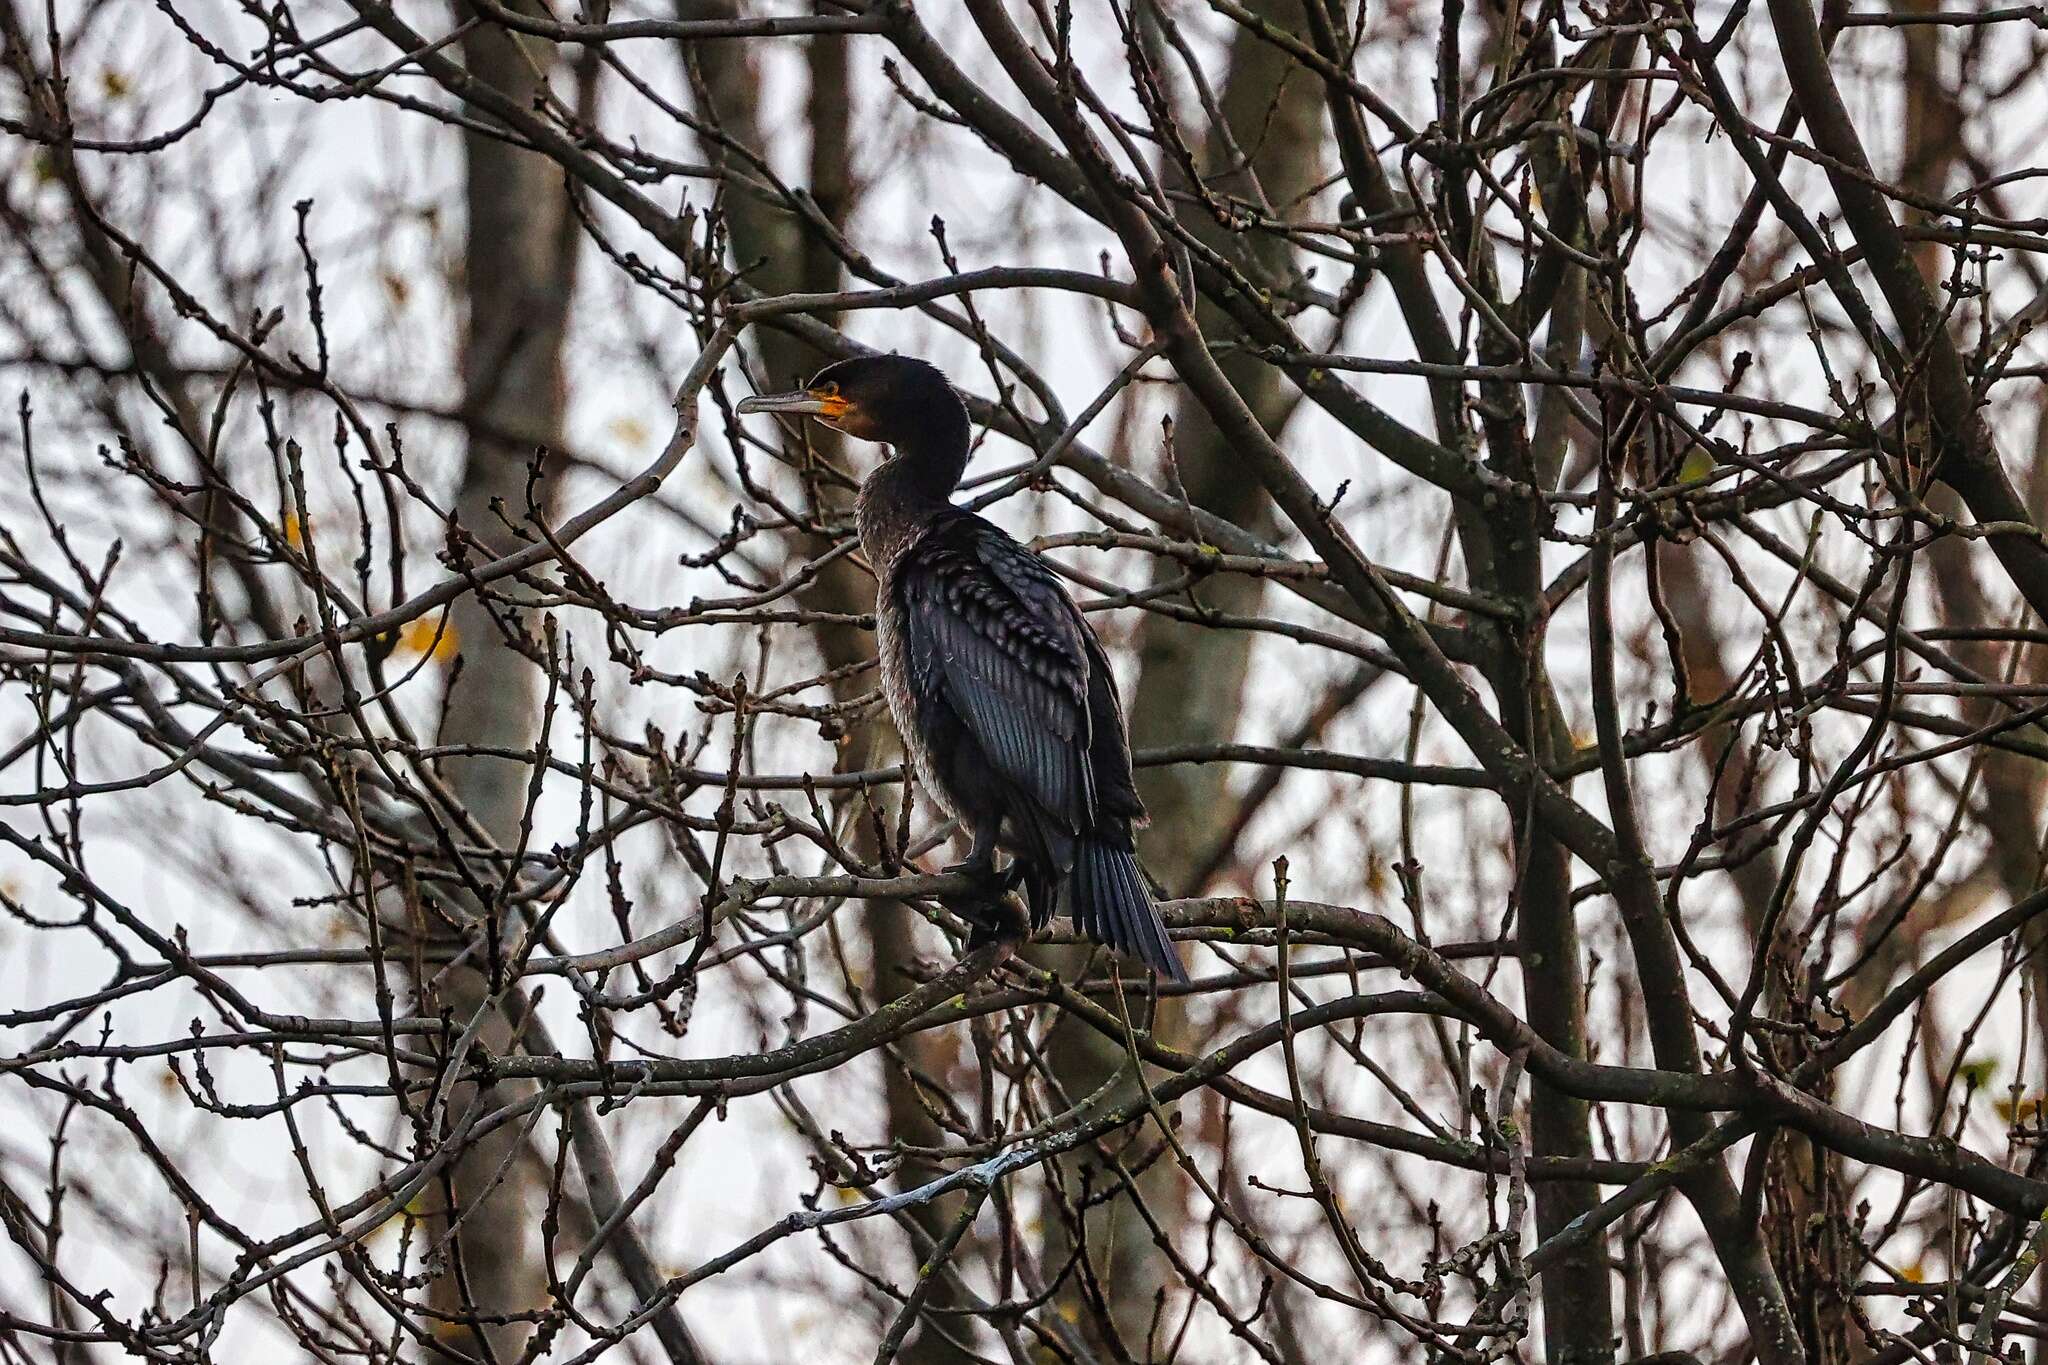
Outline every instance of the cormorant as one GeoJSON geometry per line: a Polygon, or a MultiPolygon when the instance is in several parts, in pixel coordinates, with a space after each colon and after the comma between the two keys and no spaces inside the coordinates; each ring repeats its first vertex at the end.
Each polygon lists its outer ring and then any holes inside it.
{"type": "Polygon", "coordinates": [[[1188,977],[1168,939],[1135,856],[1131,831],[1147,819],[1133,781],[1126,728],[1112,673],[1100,643],[1047,564],[992,523],[948,501],[968,462],[970,428],[967,408],[940,371],[921,360],[893,355],[855,358],[828,365],[801,391],[743,399],[739,412],[803,414],[859,439],[887,444],[894,453],[863,480],[856,503],[857,532],[878,579],[876,619],[884,694],[921,783],[972,835],[971,855],[958,868],[1001,886],[1023,881],[1034,931],[1063,907],[1086,937],[1120,949],[1179,982],[1188,977]],[[994,859],[999,846],[1014,860],[998,875],[994,859]]]}

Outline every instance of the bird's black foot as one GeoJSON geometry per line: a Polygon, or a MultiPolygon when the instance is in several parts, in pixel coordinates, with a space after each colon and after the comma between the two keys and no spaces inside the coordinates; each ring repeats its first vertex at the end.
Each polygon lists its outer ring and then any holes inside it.
{"type": "Polygon", "coordinates": [[[945,874],[967,876],[979,884],[976,890],[947,900],[948,907],[970,926],[969,951],[993,942],[1020,940],[1028,935],[1028,920],[1009,896],[1023,880],[1023,868],[1015,860],[999,870],[995,865],[994,854],[973,857],[940,870],[945,874]]]}
{"type": "Polygon", "coordinates": [[[960,862],[943,867],[939,870],[942,875],[958,875],[971,877],[979,881],[990,882],[997,876],[996,872],[993,853],[984,855],[972,856],[960,862]]]}
{"type": "Polygon", "coordinates": [[[1001,869],[996,868],[993,855],[983,858],[971,858],[939,869],[942,874],[967,876],[981,882],[996,896],[1005,895],[1017,889],[1023,883],[1024,869],[1020,862],[1013,860],[1001,869]]]}
{"type": "Polygon", "coordinates": [[[970,931],[966,946],[969,953],[992,942],[1019,942],[1028,937],[1027,919],[1007,896],[999,896],[954,903],[951,907],[958,916],[968,924],[970,931]]]}

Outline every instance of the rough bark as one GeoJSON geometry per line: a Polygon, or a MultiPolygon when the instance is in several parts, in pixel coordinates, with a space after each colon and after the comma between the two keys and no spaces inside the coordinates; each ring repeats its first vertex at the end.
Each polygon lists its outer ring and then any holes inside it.
{"type": "MultiPolygon", "coordinates": [[[[1240,29],[1233,43],[1218,103],[1230,132],[1212,129],[1202,157],[1211,193],[1264,206],[1283,215],[1322,175],[1325,134],[1320,115],[1320,89],[1279,49],[1240,29]]],[[[1147,613],[1137,633],[1139,669],[1129,717],[1136,748],[1222,741],[1237,738],[1252,637],[1147,613]]],[[[1138,780],[1154,824],[1140,842],[1149,871],[1176,894],[1197,894],[1204,888],[1184,884],[1232,825],[1224,765],[1181,765],[1144,770],[1138,780]]],[[[1174,407],[1173,463],[1167,474],[1195,505],[1264,535],[1274,522],[1262,487],[1248,478],[1201,403],[1184,394],[1174,407]]],[[[1219,363],[1266,429],[1277,433],[1300,398],[1277,369],[1256,358],[1232,354],[1219,363]]],[[[1182,216],[1200,239],[1234,259],[1245,259],[1254,278],[1283,278],[1290,267],[1288,246],[1269,234],[1231,234],[1202,208],[1189,208],[1182,216]]],[[[1205,606],[1228,613],[1257,613],[1264,584],[1252,576],[1220,575],[1200,585],[1194,595],[1205,606]]],[[[1299,0],[1259,0],[1248,8],[1290,31],[1302,25],[1299,0]]],[[[1205,303],[1197,311],[1204,333],[1221,341],[1239,335],[1221,310],[1205,303]]],[[[1166,562],[1155,571],[1155,579],[1177,575],[1182,567],[1166,562]]]]}
{"type": "MultiPolygon", "coordinates": [[[[548,497],[558,471],[546,450],[562,424],[562,355],[578,239],[561,170],[552,161],[479,132],[465,131],[463,403],[471,434],[454,510],[464,532],[482,542],[482,557],[512,548],[528,519],[532,462],[541,460],[540,496],[548,497]],[[530,433],[531,440],[507,440],[492,432],[530,433]]],[[[516,1125],[487,1134],[456,1165],[444,1189],[463,1216],[450,1262],[435,1284],[434,1304],[440,1312],[488,1317],[534,1308],[547,1297],[537,1229],[546,1195],[535,1163],[515,1159],[524,1135],[516,1125]]],[[[539,673],[511,644],[478,593],[457,599],[451,618],[459,653],[440,743],[528,748],[535,742],[539,673]]],[[[459,801],[498,845],[516,841],[529,773],[524,765],[479,758],[448,760],[443,771],[459,801]]],[[[523,105],[530,103],[556,50],[549,45],[520,43],[498,27],[478,27],[462,43],[469,71],[523,105]]],[[[441,980],[437,1004],[465,1023],[490,997],[486,973],[464,969],[441,980]]],[[[523,1323],[486,1324],[480,1344],[468,1330],[457,1331],[455,1345],[505,1359],[518,1353],[528,1333],[523,1323]]],[[[492,1009],[480,1040],[495,1055],[512,1051],[516,1042],[500,1011],[492,1009]]],[[[452,1107],[458,1113],[473,1097],[459,1086],[452,1107]]],[[[473,913],[497,914],[498,906],[465,906],[473,913]]]]}
{"type": "MultiPolygon", "coordinates": [[[[846,288],[846,270],[826,239],[791,211],[748,186],[745,167],[732,150],[711,149],[726,168],[724,209],[733,263],[748,269],[747,279],[764,293],[827,293],[846,288]]],[[[804,191],[830,223],[844,224],[854,211],[857,189],[851,162],[852,101],[846,44],[830,40],[805,44],[804,53],[809,83],[805,109],[811,142],[804,191]]],[[[687,55],[702,111],[727,139],[758,153],[768,144],[758,116],[757,44],[715,40],[695,43],[687,55]]],[[[945,1140],[919,1095],[911,1071],[942,1075],[954,1058],[944,1037],[927,1033],[903,1041],[904,1066],[891,1062],[882,1068],[887,1136],[896,1144],[932,1148],[945,1140]]],[[[915,984],[908,970],[918,956],[917,915],[900,901],[877,901],[863,915],[872,972],[871,988],[880,1002],[893,999],[915,984]]],[[[836,616],[865,613],[873,607],[874,580],[860,564],[843,555],[827,565],[798,596],[804,608],[836,616]]],[[[799,384],[830,358],[788,331],[763,330],[757,337],[770,384],[799,384]]],[[[895,738],[887,716],[878,711],[841,738],[837,766],[846,771],[894,761],[895,738]]],[[[870,632],[835,621],[811,627],[825,667],[836,671],[872,659],[875,647],[870,632]]],[[[958,1355],[941,1334],[920,1327],[894,1356],[907,1365],[942,1365],[958,1355]]],[[[943,1236],[958,1207],[957,1198],[919,1206],[911,1214],[931,1242],[943,1236]]],[[[827,429],[809,423],[804,434],[817,456],[859,473],[845,461],[856,453],[827,429]]],[[[679,18],[728,18],[738,12],[730,0],[677,0],[679,18]]],[[[873,687],[872,673],[837,675],[834,700],[845,702],[873,687]]],[[[908,1189],[939,1174],[938,1167],[906,1160],[896,1182],[908,1189]]],[[[848,830],[849,845],[864,858],[876,854],[866,818],[848,830]]],[[[820,488],[826,510],[847,515],[851,500],[820,488]]],[[[793,543],[793,553],[816,555],[828,547],[823,541],[793,543]]],[[[948,1303],[946,1286],[933,1289],[935,1305],[948,1303]]]]}
{"type": "MultiPolygon", "coordinates": [[[[2037,760],[2023,754],[1994,749],[1983,755],[1978,769],[1979,809],[1989,844],[1976,882],[1990,879],[2012,900],[2023,898],[2041,885],[2043,872],[2041,822],[2047,772],[2037,760]]],[[[1942,70],[1944,35],[1933,25],[1915,25],[1902,30],[1906,124],[1899,183],[1922,196],[1943,196],[1965,151],[1963,109],[1942,70]]],[[[1943,617],[1954,626],[1989,625],[1995,613],[1971,545],[1943,539],[1928,550],[1943,617]]],[[[2037,1109],[2048,1090],[2048,936],[2048,926],[2036,920],[2023,927],[2020,936],[2030,988],[2032,1074],[2011,1077],[2037,1109]]],[[[1954,647],[1958,658],[1983,677],[2037,682],[2041,664],[2038,649],[1959,639],[1954,647]]],[[[1929,290],[1941,290],[1951,255],[1939,242],[1916,243],[1913,260],[1929,290]]],[[[1928,502],[1947,516],[1964,516],[1963,499],[1943,484],[1930,491],[1928,502]]],[[[2039,516],[2039,447],[2031,479],[2018,482],[2033,514],[2039,516]]],[[[1973,725],[1991,720],[1998,704],[1984,699],[1964,706],[1964,714],[1973,725]]],[[[1897,11],[1925,15],[1938,7],[1928,0],[1894,0],[1897,11]]],[[[1948,900],[1966,906],[1969,896],[1960,892],[1932,908],[1941,919],[1950,918],[1948,900]]],[[[1926,214],[1908,211],[1907,222],[1925,222],[1926,214]]]]}
{"type": "MultiPolygon", "coordinates": [[[[1325,136],[1320,113],[1321,89],[1281,51],[1241,28],[1234,38],[1217,103],[1228,128],[1211,128],[1200,156],[1209,192],[1283,214],[1319,177],[1325,136]]],[[[1237,740],[1253,637],[1146,613],[1137,634],[1138,672],[1129,712],[1133,746],[1140,748],[1237,740]]],[[[1153,824],[1139,839],[1148,872],[1172,894],[1199,894],[1191,879],[1211,865],[1240,876],[1246,869],[1219,847],[1235,828],[1227,765],[1152,767],[1137,775],[1153,824]]],[[[1142,1360],[1166,1271],[1146,1222],[1119,1196],[1089,1210],[1085,1235],[1094,1261],[1111,1271],[1100,1285],[1122,1344],[1142,1360]]],[[[1258,482],[1245,477],[1233,450],[1199,401],[1184,393],[1175,404],[1169,485],[1204,510],[1265,535],[1274,524],[1269,501],[1258,482]]],[[[1070,1022],[1053,1029],[1048,1057],[1068,1095],[1090,1094],[1130,1066],[1116,1041],[1070,1022]]],[[[1264,279],[1285,276],[1290,250],[1270,234],[1231,233],[1202,207],[1189,207],[1182,217],[1203,241],[1264,279]]],[[[1276,368],[1241,355],[1220,362],[1264,427],[1277,434],[1299,397],[1276,368]]],[[[1156,1162],[1134,1178],[1137,1192],[1169,1237],[1187,1218],[1183,1176],[1170,1162],[1156,1162]]],[[[1209,609],[1235,614],[1256,614],[1265,584],[1252,576],[1219,575],[1196,588],[1193,598],[1209,609]]],[[[1115,1184],[1088,1152],[1067,1159],[1069,1190],[1115,1184]]],[[[1248,8],[1286,29],[1302,24],[1299,0],[1255,0],[1248,8]]],[[[1222,310],[1204,303],[1197,314],[1205,334],[1222,341],[1238,334],[1222,310]]],[[[1083,968],[1083,950],[1043,950],[1040,959],[1069,976],[1083,968]]],[[[1156,1026],[1177,1034],[1182,1012],[1175,1002],[1161,1002],[1156,1026]]],[[[1155,581],[1181,574],[1181,565],[1156,560],[1155,581]]]]}

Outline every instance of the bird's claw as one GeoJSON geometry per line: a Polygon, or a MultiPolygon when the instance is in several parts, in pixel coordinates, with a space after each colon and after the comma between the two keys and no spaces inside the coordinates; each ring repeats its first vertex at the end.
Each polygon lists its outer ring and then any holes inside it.
{"type": "Polygon", "coordinates": [[[1000,873],[995,867],[994,858],[990,857],[972,858],[941,868],[940,874],[964,876],[992,886],[1000,893],[1012,889],[1021,877],[1021,872],[1014,862],[1000,873]]]}
{"type": "Polygon", "coordinates": [[[1029,936],[1026,921],[1010,903],[1000,898],[979,903],[972,908],[955,904],[954,910],[968,925],[970,931],[966,946],[969,952],[994,942],[1020,942],[1029,936]]]}
{"type": "Polygon", "coordinates": [[[1025,869],[1015,860],[999,870],[992,857],[972,858],[941,869],[943,874],[967,877],[978,883],[977,891],[947,900],[948,906],[970,926],[968,949],[972,950],[992,942],[1014,940],[1025,937],[1024,921],[1005,900],[1022,882],[1025,869]]]}
{"type": "Polygon", "coordinates": [[[992,859],[984,861],[970,860],[940,869],[944,874],[968,877],[979,884],[978,889],[970,894],[977,899],[985,899],[993,904],[998,904],[1021,888],[1025,879],[1025,869],[1022,863],[1014,859],[1000,869],[996,868],[992,859]]]}

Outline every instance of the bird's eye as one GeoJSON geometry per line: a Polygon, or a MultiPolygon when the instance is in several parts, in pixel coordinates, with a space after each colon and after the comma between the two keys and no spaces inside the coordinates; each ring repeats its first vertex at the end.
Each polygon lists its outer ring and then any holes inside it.
{"type": "Polygon", "coordinates": [[[837,382],[829,381],[820,387],[818,391],[821,396],[830,397],[839,397],[840,388],[837,382]]]}

